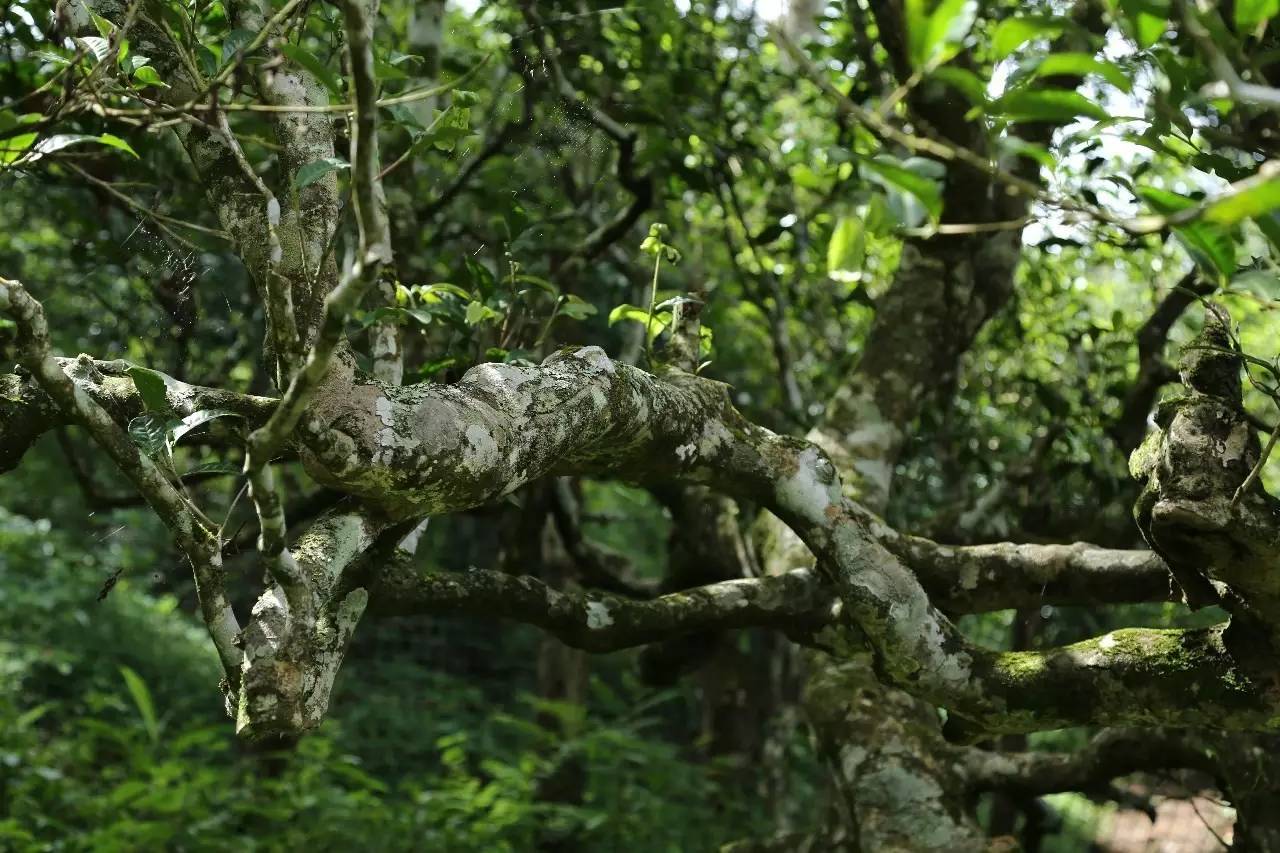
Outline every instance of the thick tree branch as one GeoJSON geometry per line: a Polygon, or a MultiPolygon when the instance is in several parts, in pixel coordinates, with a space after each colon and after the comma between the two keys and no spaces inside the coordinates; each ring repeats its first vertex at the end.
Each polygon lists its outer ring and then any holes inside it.
{"type": "MultiPolygon", "coordinates": [[[[729,494],[767,505],[801,537],[842,602],[843,618],[859,628],[876,651],[882,677],[991,731],[1025,731],[1086,722],[1117,724],[1139,720],[1245,728],[1269,726],[1277,708],[1267,682],[1245,670],[1223,641],[1222,631],[1127,631],[1046,652],[993,653],[970,645],[935,607],[905,562],[878,542],[865,510],[844,497],[833,465],[814,445],[775,435],[747,422],[733,409],[723,385],[674,371],[660,379],[610,359],[597,347],[556,353],[539,368],[482,364],[453,386],[384,387],[358,378],[348,360],[334,385],[349,383],[339,396],[318,399],[315,414],[320,423],[342,423],[341,431],[315,435],[308,464],[314,476],[398,518],[409,519],[477,506],[547,474],[609,475],[642,482],[673,481],[704,483],[729,494]]],[[[839,630],[818,639],[839,655],[848,650],[839,630]]]]}

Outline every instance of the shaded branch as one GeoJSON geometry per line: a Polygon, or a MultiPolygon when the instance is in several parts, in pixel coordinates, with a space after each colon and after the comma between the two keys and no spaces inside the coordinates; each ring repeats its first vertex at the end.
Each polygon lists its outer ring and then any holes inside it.
{"type": "Polygon", "coordinates": [[[514,620],[539,627],[571,646],[594,652],[609,652],[664,640],[696,631],[765,626],[803,635],[812,631],[823,619],[823,607],[829,611],[834,601],[824,594],[813,573],[805,569],[770,578],[731,580],[643,601],[596,592],[576,593],[560,592],[531,576],[517,576],[495,571],[472,570],[456,573],[418,573],[406,564],[391,564],[380,570],[371,586],[371,608],[384,615],[455,614],[514,620]]]}
{"type": "Polygon", "coordinates": [[[1036,796],[1060,792],[1104,790],[1112,780],[1132,773],[1176,769],[1193,769],[1212,774],[1216,773],[1212,754],[1197,745],[1183,733],[1158,730],[1113,729],[1099,733],[1083,748],[1072,753],[1032,752],[1010,753],[967,748],[960,754],[967,785],[974,791],[1001,790],[1036,796]]]}

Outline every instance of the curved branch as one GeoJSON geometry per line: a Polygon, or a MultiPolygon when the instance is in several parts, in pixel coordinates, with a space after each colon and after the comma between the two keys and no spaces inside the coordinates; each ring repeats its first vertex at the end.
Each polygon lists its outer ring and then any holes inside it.
{"type": "Polygon", "coordinates": [[[315,420],[341,426],[313,436],[305,459],[314,476],[403,520],[484,504],[546,474],[607,475],[640,482],[671,481],[699,483],[770,508],[795,531],[818,560],[819,572],[842,601],[842,619],[817,637],[839,655],[850,651],[840,626],[856,624],[876,653],[882,677],[987,731],[1026,731],[1092,722],[1116,725],[1136,721],[1262,729],[1276,724],[1277,700],[1263,675],[1245,670],[1224,642],[1222,628],[1199,631],[1122,631],[1062,649],[999,654],[971,645],[933,604],[905,561],[879,542],[868,512],[844,496],[834,466],[816,446],[766,431],[744,420],[732,406],[724,385],[672,370],[659,378],[609,359],[601,349],[592,347],[555,353],[539,367],[481,364],[454,386],[387,387],[357,377],[349,359],[334,380],[335,395],[317,398],[315,420]]]}
{"type": "Polygon", "coordinates": [[[1196,745],[1183,734],[1156,730],[1113,729],[1098,733],[1084,748],[1071,753],[1035,752],[1010,753],[968,748],[962,752],[963,771],[970,789],[976,791],[1007,790],[1034,796],[1061,792],[1097,790],[1106,786],[1111,780],[1137,772],[1176,769],[1194,769],[1213,774],[1217,772],[1212,755],[1196,745]]]}

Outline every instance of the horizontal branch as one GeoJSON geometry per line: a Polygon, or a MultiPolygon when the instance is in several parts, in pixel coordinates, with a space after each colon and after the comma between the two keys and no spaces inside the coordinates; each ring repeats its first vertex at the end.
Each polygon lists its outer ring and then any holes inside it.
{"type": "Polygon", "coordinates": [[[631,599],[603,593],[574,593],[557,591],[536,578],[482,570],[419,573],[403,563],[394,562],[380,571],[371,586],[371,609],[385,615],[457,614],[510,620],[535,625],[573,647],[599,653],[620,650],[699,631],[751,627],[771,627],[798,634],[809,633],[829,619],[835,602],[811,571],[803,569],[770,578],[732,580],[645,600],[631,599]]]}
{"type": "Polygon", "coordinates": [[[872,519],[868,526],[879,542],[910,566],[937,606],[949,613],[976,613],[1013,608],[1153,602],[1182,600],[1163,560],[1151,551],[1102,548],[1085,543],[1039,545],[1035,544],[995,543],[970,546],[945,546],[923,538],[901,534],[872,519]]]}
{"type": "Polygon", "coordinates": [[[1112,729],[1099,733],[1083,748],[1070,753],[1038,752],[1002,752],[965,747],[962,753],[963,772],[970,788],[976,791],[1000,790],[1035,796],[1062,792],[1104,789],[1114,779],[1134,773],[1176,769],[1192,769],[1215,773],[1213,756],[1197,746],[1182,733],[1157,730],[1112,729]]]}
{"type": "MultiPolygon", "coordinates": [[[[13,469],[33,443],[47,431],[72,423],[70,415],[62,411],[30,375],[0,374],[0,473],[13,469]]],[[[82,355],[77,358],[54,358],[55,362],[77,387],[121,425],[145,411],[144,401],[128,371],[131,365],[123,361],[101,361],[82,355]]],[[[243,415],[252,427],[264,422],[276,406],[275,399],[194,385],[165,377],[165,400],[173,414],[183,417],[201,410],[224,409],[243,415]]]]}

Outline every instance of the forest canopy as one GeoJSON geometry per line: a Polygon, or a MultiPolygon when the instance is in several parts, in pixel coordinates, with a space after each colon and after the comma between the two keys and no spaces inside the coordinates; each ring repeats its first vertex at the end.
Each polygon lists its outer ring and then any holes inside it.
{"type": "Polygon", "coordinates": [[[1141,849],[1167,841],[1188,850],[1280,850],[1280,508],[1274,447],[1280,434],[1280,49],[1278,0],[636,2],[317,0],[14,0],[0,5],[0,721],[0,850],[200,849],[910,851],[1141,849]]]}

